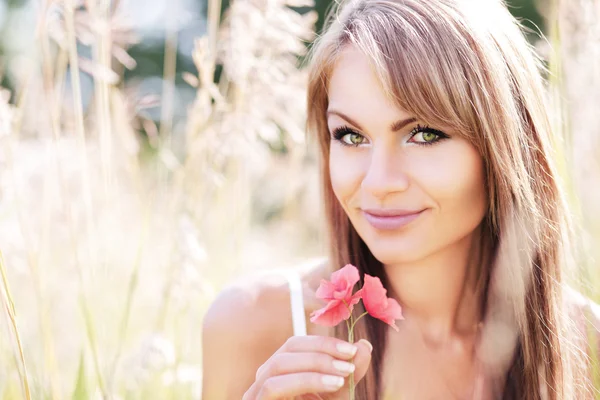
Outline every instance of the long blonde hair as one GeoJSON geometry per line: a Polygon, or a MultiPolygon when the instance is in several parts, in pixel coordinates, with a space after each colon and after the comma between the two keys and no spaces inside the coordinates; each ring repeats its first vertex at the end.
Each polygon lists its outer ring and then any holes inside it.
{"type": "MultiPolygon", "coordinates": [[[[551,128],[546,107],[540,61],[525,39],[518,23],[499,0],[349,0],[331,14],[324,33],[311,48],[308,100],[308,127],[319,143],[322,172],[322,184],[330,241],[332,269],[352,262],[363,273],[375,275],[388,285],[382,266],[355,231],[333,193],[329,173],[330,136],[326,119],[328,81],[338,56],[345,46],[353,45],[369,57],[373,68],[391,101],[419,119],[464,135],[479,151],[484,161],[489,203],[488,213],[482,224],[482,245],[488,249],[488,257],[479,274],[485,318],[477,356],[502,378],[495,396],[513,399],[580,399],[588,396],[583,371],[574,371],[582,356],[569,338],[567,319],[562,310],[562,271],[568,256],[569,221],[553,158],[551,128]]],[[[372,366],[358,388],[359,399],[373,400],[381,397],[383,355],[386,344],[385,325],[366,317],[355,336],[370,339],[374,346],[372,366]]],[[[342,323],[335,335],[344,339],[347,333],[342,323]]]]}

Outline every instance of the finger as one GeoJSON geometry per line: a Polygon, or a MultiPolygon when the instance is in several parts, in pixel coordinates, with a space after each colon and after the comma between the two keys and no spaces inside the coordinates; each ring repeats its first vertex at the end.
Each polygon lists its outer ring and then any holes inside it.
{"type": "Polygon", "coordinates": [[[264,381],[272,376],[283,375],[300,372],[315,372],[346,377],[351,373],[355,371],[355,365],[349,362],[337,359],[327,354],[312,352],[307,353],[279,353],[274,355],[269,361],[259,368],[256,375],[256,382],[264,381]]]}
{"type": "Polygon", "coordinates": [[[372,345],[366,339],[360,339],[356,344],[358,350],[353,362],[356,368],[355,373],[355,382],[357,383],[365,376],[370,364],[372,356],[372,345]]]}
{"type": "Polygon", "coordinates": [[[355,356],[358,350],[358,347],[340,339],[324,336],[318,336],[313,335],[309,336],[294,336],[289,338],[283,346],[281,346],[275,354],[282,352],[290,353],[307,352],[316,352],[328,354],[333,357],[345,360],[349,360],[355,356]]]}
{"type": "Polygon", "coordinates": [[[259,391],[256,400],[272,400],[297,396],[309,393],[324,393],[322,392],[332,393],[338,391],[344,384],[344,378],[339,376],[329,375],[312,372],[304,372],[291,374],[274,376],[265,381],[259,391]]]}

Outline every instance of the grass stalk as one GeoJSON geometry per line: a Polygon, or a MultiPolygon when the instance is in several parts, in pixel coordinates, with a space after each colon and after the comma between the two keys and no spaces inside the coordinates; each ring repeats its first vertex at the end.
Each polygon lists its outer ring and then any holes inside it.
{"type": "MultiPolygon", "coordinates": [[[[176,269],[171,267],[170,265],[167,265],[168,272],[165,285],[163,289],[163,300],[160,307],[155,324],[155,331],[160,332],[164,331],[171,304],[172,292],[176,279],[176,269]]],[[[173,196],[167,209],[167,215],[170,215],[172,219],[177,219],[177,210],[179,210],[183,197],[183,186],[184,176],[180,173],[175,175],[175,181],[173,187],[173,196]]],[[[176,245],[175,240],[171,240],[171,243],[167,259],[168,261],[172,260],[176,250],[176,245]]],[[[171,239],[173,235],[173,229],[171,225],[169,225],[166,237],[171,239]]],[[[181,170],[176,172],[182,172],[181,170]]]]}
{"type": "Polygon", "coordinates": [[[129,280],[125,307],[123,313],[119,327],[119,334],[117,344],[117,350],[113,361],[111,370],[114,375],[121,355],[123,345],[126,339],[130,316],[133,303],[138,285],[140,271],[141,261],[147,238],[149,234],[149,221],[150,217],[149,206],[139,205],[144,208],[144,219],[141,229],[140,240],[138,245],[131,275],[129,280]]]}
{"type": "MultiPolygon", "coordinates": [[[[96,113],[96,122],[98,126],[103,189],[103,193],[106,199],[111,197],[111,190],[113,178],[111,173],[112,169],[112,157],[111,114],[109,98],[110,98],[111,85],[107,80],[98,76],[94,76],[94,93],[96,113]]],[[[105,30],[95,32],[96,39],[93,46],[94,63],[101,65],[104,70],[111,70],[111,29],[103,29],[105,30]]],[[[100,1],[98,5],[95,1],[88,1],[88,10],[93,19],[103,22],[110,27],[111,11],[110,1],[100,1]]]]}
{"type": "MultiPolygon", "coordinates": [[[[77,40],[75,33],[74,11],[75,7],[73,0],[67,0],[65,10],[65,23],[68,43],[70,71],[73,99],[73,104],[75,111],[76,134],[81,165],[82,170],[80,176],[83,192],[86,215],[86,228],[88,237],[93,238],[93,225],[92,202],[89,168],[87,153],[83,112],[81,84],[78,59],[77,40]]],[[[85,288],[85,282],[80,262],[78,262],[80,285],[79,303],[83,314],[86,330],[87,339],[91,348],[97,381],[101,392],[104,397],[108,396],[101,369],[98,355],[93,318],[87,303],[85,288]]],[[[92,247],[88,245],[89,259],[93,261],[98,260],[92,247]]],[[[77,253],[77,247],[74,248],[77,253]]]]}
{"type": "Polygon", "coordinates": [[[172,135],[176,70],[177,63],[178,33],[176,25],[176,20],[178,9],[178,1],[174,0],[167,8],[165,22],[165,46],[163,70],[162,101],[160,123],[159,134],[161,141],[161,148],[172,149],[172,135]]]}
{"type": "Polygon", "coordinates": [[[222,0],[208,0],[208,13],[207,15],[208,19],[207,23],[208,29],[209,51],[213,62],[212,63],[213,65],[216,58],[218,38],[218,34],[220,25],[221,17],[222,0]]]}
{"type": "MultiPolygon", "coordinates": [[[[15,194],[15,207],[20,229],[25,242],[27,262],[34,289],[34,294],[39,317],[39,326],[42,338],[42,345],[44,357],[44,365],[50,377],[51,398],[55,400],[62,398],[61,394],[52,332],[46,305],[43,301],[44,295],[42,287],[42,280],[38,266],[40,251],[33,246],[32,235],[27,223],[25,213],[22,207],[21,193],[17,190],[15,194]]],[[[15,110],[15,116],[12,126],[14,141],[18,141],[21,133],[23,112],[27,103],[33,71],[29,70],[26,74],[20,91],[17,92],[17,98],[15,110]]],[[[18,180],[17,173],[14,167],[13,150],[13,140],[9,139],[4,147],[7,160],[7,165],[14,187],[18,187],[18,180]]],[[[50,54],[43,51],[42,63],[48,62],[45,57],[50,54]]],[[[52,69],[42,66],[46,73],[51,73],[52,69]]],[[[41,37],[43,31],[39,30],[41,37]]],[[[39,26],[43,26],[41,21],[39,26]]]]}
{"type": "MultiPolygon", "coordinates": [[[[57,157],[60,153],[61,137],[60,121],[63,90],[65,78],[68,66],[68,52],[61,47],[57,49],[56,65],[53,67],[54,61],[50,49],[50,40],[47,32],[42,27],[46,27],[45,18],[48,10],[44,10],[40,19],[38,33],[38,38],[40,46],[44,88],[43,92],[48,109],[52,139],[51,143],[54,167],[57,177],[57,182],[51,181],[47,176],[44,181],[43,200],[44,207],[39,254],[34,263],[34,271],[38,270],[37,266],[45,253],[50,249],[49,241],[51,226],[51,210],[46,205],[50,204],[50,193],[55,184],[61,189],[57,191],[58,203],[69,216],[63,195],[67,193],[63,169],[57,157]]],[[[59,381],[59,375],[54,348],[54,339],[50,327],[49,312],[43,300],[44,296],[41,290],[40,279],[36,279],[37,285],[37,292],[38,306],[41,322],[44,352],[45,356],[45,367],[49,374],[51,391],[50,398],[54,400],[58,400],[63,398],[62,392],[59,381]]],[[[71,222],[68,227],[73,227],[71,222]]],[[[32,273],[35,277],[38,273],[32,273]]]]}
{"type": "Polygon", "coordinates": [[[25,400],[31,400],[31,391],[30,391],[28,374],[22,345],[17,325],[15,308],[8,281],[6,271],[3,254],[0,250],[0,273],[2,278],[5,308],[9,317],[14,336],[16,341],[19,354],[19,360],[21,363],[19,372],[21,377],[25,400]]]}
{"type": "MultiPolygon", "coordinates": [[[[65,23],[67,32],[71,83],[72,87],[73,105],[75,112],[75,127],[82,170],[80,176],[84,199],[87,221],[86,225],[89,236],[93,238],[91,225],[93,221],[91,187],[89,180],[90,175],[89,170],[89,162],[87,156],[83,106],[81,98],[82,94],[77,45],[77,39],[75,35],[74,6],[73,0],[66,0],[67,5],[65,11],[65,23]]],[[[95,260],[95,256],[90,258],[95,260]]]]}
{"type": "MultiPolygon", "coordinates": [[[[564,176],[564,181],[568,183],[567,194],[569,198],[569,204],[577,218],[578,224],[583,221],[583,209],[579,199],[578,191],[574,184],[573,179],[567,171],[571,172],[568,167],[573,164],[573,134],[570,124],[569,111],[563,99],[569,99],[565,82],[565,74],[563,63],[564,44],[562,39],[561,24],[566,16],[561,15],[561,0],[550,0],[550,38],[552,46],[552,55],[550,59],[550,85],[555,112],[558,117],[553,128],[559,135],[566,146],[556,145],[555,150],[559,155],[561,161],[568,160],[568,165],[562,165],[561,171],[564,176]],[[569,152],[566,158],[564,151],[569,152]]],[[[586,332],[589,339],[588,348],[588,353],[590,357],[590,370],[593,387],[600,391],[600,359],[598,350],[597,335],[596,329],[591,324],[592,317],[586,315],[586,332]]],[[[578,277],[584,282],[595,283],[589,257],[584,256],[587,252],[583,251],[576,261],[579,267],[577,271],[578,277]]],[[[586,297],[592,297],[588,287],[581,287],[580,282],[573,282],[579,285],[578,290],[582,291],[586,297]]],[[[600,398],[600,392],[596,392],[596,398],[600,398]]],[[[579,234],[575,239],[580,239],[579,234]]]]}

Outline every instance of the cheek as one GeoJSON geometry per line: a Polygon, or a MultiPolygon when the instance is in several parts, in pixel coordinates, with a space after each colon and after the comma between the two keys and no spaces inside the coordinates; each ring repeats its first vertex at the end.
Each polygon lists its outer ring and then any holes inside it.
{"type": "Polygon", "coordinates": [[[354,195],[358,193],[364,172],[362,157],[358,151],[353,152],[343,148],[338,144],[332,143],[330,151],[329,166],[330,176],[333,192],[345,209],[347,203],[351,201],[354,195]]]}
{"type": "Polygon", "coordinates": [[[424,184],[432,198],[436,201],[441,213],[446,218],[466,223],[470,225],[480,221],[487,207],[487,196],[485,186],[483,161],[474,147],[465,142],[458,142],[452,151],[448,150],[436,157],[434,166],[422,175],[424,184]]]}

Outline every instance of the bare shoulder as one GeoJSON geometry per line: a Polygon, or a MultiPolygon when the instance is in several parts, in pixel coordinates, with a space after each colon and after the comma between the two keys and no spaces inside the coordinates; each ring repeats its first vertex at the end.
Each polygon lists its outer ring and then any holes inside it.
{"type": "Polygon", "coordinates": [[[588,298],[578,291],[570,287],[566,287],[564,298],[566,309],[570,317],[573,321],[583,340],[589,344],[595,342],[595,349],[600,352],[600,305],[588,298]]]}
{"type": "Polygon", "coordinates": [[[578,291],[568,286],[565,291],[565,301],[568,309],[577,316],[585,317],[586,321],[600,331],[600,305],[588,298],[578,291]]]}
{"type": "MultiPolygon", "coordinates": [[[[278,270],[269,270],[264,272],[248,274],[237,279],[222,290],[210,306],[203,320],[202,335],[203,361],[203,399],[240,399],[253,382],[258,368],[293,334],[289,287],[286,275],[278,270]]],[[[324,265],[316,263],[296,268],[300,275],[307,303],[311,302],[311,293],[324,265]]]]}

